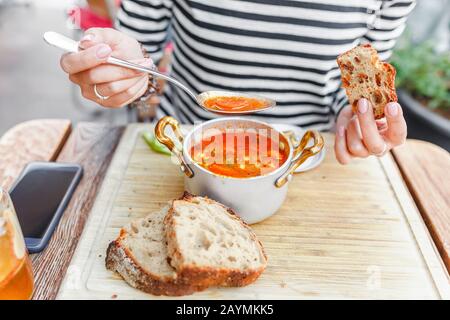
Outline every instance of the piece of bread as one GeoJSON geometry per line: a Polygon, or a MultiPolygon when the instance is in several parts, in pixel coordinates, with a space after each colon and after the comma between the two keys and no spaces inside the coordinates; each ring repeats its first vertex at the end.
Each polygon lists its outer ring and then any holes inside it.
{"type": "Polygon", "coordinates": [[[255,281],[264,270],[268,261],[262,246],[251,229],[230,209],[219,203],[208,198],[195,196],[186,192],[182,198],[174,201],[164,221],[167,242],[171,265],[177,270],[179,276],[188,282],[203,286],[245,286],[255,281]]]}
{"type": "Polygon", "coordinates": [[[340,68],[342,83],[354,112],[357,113],[357,101],[361,98],[366,98],[371,102],[375,119],[379,119],[384,117],[384,108],[387,103],[392,102],[397,102],[397,97],[395,87],[395,77],[396,71],[394,67],[388,63],[380,61],[376,50],[369,44],[365,44],[356,47],[342,54],[337,58],[337,62],[340,68]]]}
{"type": "Polygon", "coordinates": [[[168,211],[169,205],[158,212],[150,214],[144,218],[135,220],[121,229],[120,235],[115,241],[111,242],[107,250],[106,261],[106,268],[116,272],[131,286],[151,294],[158,295],[177,296],[190,294],[205,288],[199,285],[187,284],[180,279],[175,271],[168,262],[167,246],[165,237],[163,221],[168,211]]]}

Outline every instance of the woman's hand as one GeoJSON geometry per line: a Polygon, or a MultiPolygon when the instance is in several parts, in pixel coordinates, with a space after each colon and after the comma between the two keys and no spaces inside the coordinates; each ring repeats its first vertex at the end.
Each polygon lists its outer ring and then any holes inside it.
{"type": "Polygon", "coordinates": [[[356,115],[352,112],[351,106],[345,107],[341,112],[337,120],[337,129],[335,141],[335,152],[337,160],[342,164],[347,164],[355,157],[365,158],[371,155],[381,156],[394,147],[404,143],[407,135],[407,128],[401,106],[397,103],[388,103],[385,107],[385,119],[375,120],[373,115],[371,103],[365,99],[358,100],[358,111],[356,115]]]}
{"type": "Polygon", "coordinates": [[[131,61],[149,67],[153,65],[152,59],[144,59],[140,45],[136,40],[128,36],[113,29],[107,28],[93,28],[86,31],[85,36],[80,40],[80,45],[84,50],[77,53],[68,53],[63,55],[60,62],[62,69],[69,74],[69,79],[81,88],[82,95],[86,98],[106,107],[121,107],[132,102],[144,94],[148,85],[148,76],[143,73],[126,68],[105,64],[108,57],[113,56],[131,61]],[[95,94],[94,85],[96,89],[100,97],[95,94]]]}

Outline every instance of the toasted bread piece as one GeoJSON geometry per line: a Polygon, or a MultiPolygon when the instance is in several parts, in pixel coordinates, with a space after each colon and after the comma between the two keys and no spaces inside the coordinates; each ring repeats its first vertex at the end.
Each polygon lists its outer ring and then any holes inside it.
{"type": "Polygon", "coordinates": [[[171,259],[170,263],[177,271],[179,276],[188,282],[203,286],[245,286],[255,281],[264,270],[268,261],[262,246],[251,229],[230,209],[219,203],[210,199],[185,193],[182,199],[174,200],[164,221],[169,255],[171,259]]]}
{"type": "Polygon", "coordinates": [[[357,113],[357,101],[361,98],[366,98],[372,103],[375,120],[384,117],[384,108],[387,103],[397,101],[397,97],[395,89],[395,77],[396,71],[394,67],[388,63],[380,61],[376,50],[369,44],[365,44],[356,47],[342,54],[337,58],[337,62],[340,68],[342,83],[354,112],[357,113]]]}
{"type": "Polygon", "coordinates": [[[169,206],[167,206],[158,212],[150,214],[144,218],[135,220],[121,229],[120,235],[115,241],[111,242],[107,250],[106,261],[106,268],[116,272],[131,286],[151,294],[157,295],[178,296],[191,294],[205,288],[198,285],[187,284],[180,280],[175,271],[168,262],[168,255],[163,222],[164,218],[168,212],[169,206]]]}

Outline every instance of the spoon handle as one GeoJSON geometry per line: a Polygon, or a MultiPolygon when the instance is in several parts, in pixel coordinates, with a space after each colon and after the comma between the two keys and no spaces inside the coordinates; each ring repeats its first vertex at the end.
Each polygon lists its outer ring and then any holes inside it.
{"type": "MultiPolygon", "coordinates": [[[[138,64],[137,64],[121,59],[110,56],[107,60],[108,63],[111,64],[151,74],[156,77],[164,79],[172,83],[180,88],[190,95],[194,100],[198,102],[197,97],[194,93],[183,84],[177,80],[171,77],[150,68],[144,67],[138,64]]],[[[76,41],[58,33],[52,31],[44,32],[44,40],[49,44],[69,52],[75,53],[82,49],[79,48],[79,43],[76,41]]]]}
{"type": "Polygon", "coordinates": [[[139,71],[144,72],[151,74],[156,77],[164,79],[170,82],[179,87],[187,93],[196,101],[197,101],[197,96],[189,89],[183,84],[177,80],[171,77],[152,69],[121,59],[115,58],[116,57],[111,57],[107,59],[108,63],[139,71]]]}

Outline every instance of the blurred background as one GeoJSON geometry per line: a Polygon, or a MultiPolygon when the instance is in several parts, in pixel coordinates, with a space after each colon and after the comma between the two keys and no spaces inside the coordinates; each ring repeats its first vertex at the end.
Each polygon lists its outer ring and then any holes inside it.
{"type": "MultiPolygon", "coordinates": [[[[114,110],[101,108],[81,97],[78,89],[68,81],[67,77],[59,67],[59,59],[61,52],[44,44],[42,37],[43,31],[52,30],[79,38],[83,28],[94,26],[110,26],[119,0],[0,0],[0,136],[15,124],[28,120],[40,118],[70,118],[73,122],[84,121],[98,121],[119,124],[125,124],[136,119],[135,111],[125,108],[114,110]]],[[[408,26],[397,46],[391,61],[398,70],[397,83],[399,99],[405,111],[409,129],[409,137],[432,141],[450,151],[450,0],[417,0],[417,6],[408,20],[408,26]]]]}
{"type": "Polygon", "coordinates": [[[92,7],[84,12],[73,8],[88,8],[89,4],[85,1],[57,0],[0,0],[0,136],[11,127],[18,123],[28,120],[42,118],[69,118],[75,123],[79,121],[99,121],[117,124],[126,124],[129,116],[127,108],[117,109],[104,109],[94,103],[82,98],[78,88],[69,81],[67,75],[60,69],[59,62],[62,51],[47,45],[42,41],[42,36],[45,31],[53,30],[79,39],[81,32],[80,25],[81,15],[85,13],[83,23],[85,27],[91,25],[105,25],[108,21],[109,12],[103,4],[108,3],[102,0],[89,1],[92,7]],[[71,11],[73,19],[69,18],[71,11]]]}

